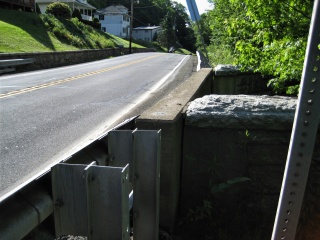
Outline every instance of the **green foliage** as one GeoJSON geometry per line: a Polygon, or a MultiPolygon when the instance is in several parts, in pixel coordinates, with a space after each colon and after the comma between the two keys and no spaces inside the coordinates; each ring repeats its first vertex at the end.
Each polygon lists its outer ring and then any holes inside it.
{"type": "Polygon", "coordinates": [[[49,4],[46,9],[46,14],[51,14],[55,16],[56,17],[58,17],[66,19],[70,19],[71,17],[71,10],[69,6],[67,4],[59,2],[55,2],[50,4],[49,4]]]}
{"type": "Polygon", "coordinates": [[[211,0],[214,4],[214,9],[209,12],[208,16],[212,33],[211,44],[216,45],[221,43],[229,45],[235,57],[235,64],[240,65],[244,71],[250,69],[261,73],[266,76],[272,76],[272,80],[269,83],[276,93],[297,94],[298,86],[301,77],[310,22],[313,4],[314,0],[293,0],[287,1],[271,0],[260,0],[256,1],[246,0],[211,0]]]}
{"type": "Polygon", "coordinates": [[[85,24],[77,18],[73,18],[70,20],[59,19],[49,15],[44,15],[43,18],[44,21],[48,27],[48,30],[54,34],[58,38],[62,41],[68,42],[70,44],[76,47],[81,49],[86,48],[102,48],[113,47],[114,43],[109,39],[107,39],[105,34],[99,31],[99,32],[95,31],[92,27],[85,24]]]}
{"type": "Polygon", "coordinates": [[[36,2],[36,12],[37,14],[41,14],[41,11],[38,4],[36,2]]]}
{"type": "Polygon", "coordinates": [[[219,64],[232,64],[234,61],[234,57],[232,49],[229,45],[224,45],[222,44],[218,45],[210,44],[207,48],[208,53],[209,57],[209,61],[213,67],[219,64]]]}
{"type": "Polygon", "coordinates": [[[159,33],[158,37],[158,41],[160,44],[168,49],[170,49],[171,46],[175,46],[177,41],[177,38],[175,34],[174,27],[174,14],[172,9],[169,9],[168,13],[167,14],[164,18],[162,22],[161,21],[161,26],[163,30],[159,33]]]}
{"type": "Polygon", "coordinates": [[[195,44],[196,40],[194,32],[189,23],[190,20],[183,5],[176,2],[172,2],[170,0],[166,1],[157,1],[157,4],[162,5],[167,9],[166,13],[162,19],[161,24],[163,31],[160,33],[158,35],[157,41],[163,46],[168,49],[172,46],[176,47],[181,46],[186,49],[190,51],[195,52],[195,44]]]}
{"type": "Polygon", "coordinates": [[[201,40],[201,35],[199,34],[196,35],[196,44],[197,48],[202,48],[202,46],[203,42],[207,45],[207,46],[210,45],[212,36],[212,32],[210,28],[210,19],[208,13],[203,13],[201,16],[200,21],[199,19],[198,24],[193,24],[194,31],[198,33],[199,33],[198,25],[200,28],[200,30],[202,34],[202,38],[201,40]],[[203,41],[202,43],[202,39],[203,41]]]}
{"type": "Polygon", "coordinates": [[[78,18],[78,20],[82,20],[82,17],[80,12],[79,9],[75,8],[73,12],[72,13],[72,18],[78,18]]]}
{"type": "Polygon", "coordinates": [[[213,213],[214,209],[212,205],[212,202],[208,200],[204,200],[203,202],[203,206],[198,206],[194,209],[189,209],[188,213],[187,214],[187,220],[192,222],[196,222],[210,218],[214,215],[213,213]]]}
{"type": "MultiPolygon", "coordinates": [[[[134,16],[133,27],[147,26],[149,25],[153,26],[157,26],[161,25],[163,29],[163,32],[157,36],[157,39],[153,39],[162,45],[162,47],[168,49],[172,46],[181,46],[186,49],[192,52],[195,52],[195,44],[196,40],[194,32],[191,27],[190,20],[185,7],[181,4],[171,0],[144,0],[139,2],[139,4],[134,1],[134,16]]],[[[89,0],[89,3],[93,5],[98,8],[104,8],[108,6],[105,1],[101,0],[89,0]]],[[[123,0],[119,0],[116,4],[121,4],[131,10],[131,1],[123,0]]]]}
{"type": "MultiPolygon", "coordinates": [[[[122,45],[127,48],[130,43],[126,40],[93,28],[84,24],[77,19],[68,20],[55,18],[53,15],[40,15],[32,13],[15,11],[4,9],[0,9],[0,52],[8,53],[13,52],[36,52],[59,51],[86,49],[91,49],[112,48],[118,45],[122,45]]],[[[143,48],[144,46],[134,43],[132,47],[139,48],[143,48]]],[[[147,47],[153,47],[151,45],[147,47]]]]}

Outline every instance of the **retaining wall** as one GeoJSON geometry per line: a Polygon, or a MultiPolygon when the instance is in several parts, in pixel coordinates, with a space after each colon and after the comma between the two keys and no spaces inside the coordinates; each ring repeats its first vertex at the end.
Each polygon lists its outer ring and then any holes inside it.
{"type": "MultiPolygon", "coordinates": [[[[244,75],[231,74],[233,75],[220,77],[215,74],[213,82],[213,89],[217,89],[214,83],[219,82],[219,89],[226,93],[231,89],[230,95],[221,95],[217,94],[205,96],[194,101],[187,108],[183,134],[183,143],[180,211],[182,219],[188,219],[184,222],[198,221],[203,227],[201,237],[198,232],[193,230],[195,225],[189,224],[184,230],[192,229],[183,239],[204,239],[205,235],[221,239],[270,239],[275,218],[291,135],[297,98],[273,96],[254,95],[231,95],[235,92],[241,94],[240,89],[244,89],[246,93],[258,84],[251,82],[251,77],[243,81],[244,75]],[[243,85],[234,86],[235,82],[249,83],[247,87],[243,85]]],[[[320,235],[320,170],[320,128],[319,126],[305,195],[296,239],[309,239],[318,240],[320,235]]]]}
{"type": "MultiPolygon", "coordinates": [[[[13,59],[18,59],[33,58],[34,62],[31,64],[17,66],[15,71],[20,72],[38,70],[59,67],[75,64],[78,64],[98,60],[100,60],[116,56],[124,55],[129,53],[129,48],[109,48],[111,49],[89,50],[70,51],[56,52],[47,52],[25,53],[0,53],[0,60],[13,59]]],[[[155,49],[143,48],[132,48],[132,53],[149,52],[153,52],[155,49]]]]}
{"type": "MultiPolygon", "coordinates": [[[[163,100],[139,117],[136,121],[136,127],[140,129],[162,129],[161,167],[160,226],[170,231],[176,227],[182,239],[206,239],[205,237],[214,236],[218,239],[270,239],[276,212],[290,139],[295,108],[296,99],[283,97],[270,97],[268,106],[266,103],[267,98],[260,95],[268,92],[267,81],[256,74],[246,73],[226,73],[222,75],[216,71],[212,74],[210,69],[202,69],[163,100]],[[233,117],[225,115],[219,122],[215,116],[210,116],[195,123],[189,121],[189,115],[185,113],[190,103],[194,98],[212,94],[211,96],[230,95],[219,101],[224,102],[224,106],[214,114],[223,116],[223,109],[238,101],[239,105],[235,107],[236,113],[233,117]],[[250,112],[252,108],[244,103],[239,97],[252,98],[254,104],[261,105],[261,109],[274,108],[275,114],[262,111],[254,118],[250,112]],[[177,220],[182,221],[183,225],[179,226],[177,220]],[[248,96],[251,94],[261,94],[256,96],[248,96]],[[233,94],[248,94],[238,96],[233,94]]],[[[301,225],[297,239],[317,239],[318,234],[313,226],[320,221],[320,205],[318,200],[320,196],[320,175],[319,171],[320,151],[320,131],[319,131],[315,148],[304,205],[301,216],[301,225]]],[[[203,103],[203,108],[208,109],[215,104],[210,101],[203,103]]]]}

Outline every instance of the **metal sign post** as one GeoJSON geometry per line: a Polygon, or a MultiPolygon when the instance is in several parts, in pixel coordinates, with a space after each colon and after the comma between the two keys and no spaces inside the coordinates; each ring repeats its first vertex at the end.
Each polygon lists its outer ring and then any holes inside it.
{"type": "Polygon", "coordinates": [[[195,2],[195,0],[186,0],[187,4],[190,14],[192,20],[195,21],[199,21],[200,19],[200,17],[199,12],[197,6],[195,2]]]}
{"type": "Polygon", "coordinates": [[[189,11],[190,12],[191,20],[196,22],[196,23],[199,33],[202,43],[203,47],[205,52],[206,58],[203,63],[204,67],[208,67],[209,68],[211,67],[209,63],[209,59],[206,47],[206,45],[203,39],[202,32],[200,26],[201,25],[197,22],[200,20],[200,15],[195,0],[186,0],[189,11]]]}
{"type": "Polygon", "coordinates": [[[272,237],[272,240],[293,240],[295,236],[307,181],[310,166],[320,117],[320,30],[319,26],[320,22],[320,9],[319,0],[315,0],[313,14],[310,28],[309,37],[302,76],[299,99],[296,111],[287,160],[279,201],[272,237]]]}

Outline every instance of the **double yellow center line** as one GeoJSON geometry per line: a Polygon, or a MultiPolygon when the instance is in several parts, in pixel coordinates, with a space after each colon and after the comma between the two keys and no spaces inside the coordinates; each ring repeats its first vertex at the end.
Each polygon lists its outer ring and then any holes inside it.
{"type": "Polygon", "coordinates": [[[82,74],[76,76],[63,79],[43,84],[26,88],[9,92],[8,93],[0,94],[0,99],[17,95],[30,92],[48,87],[53,86],[72,81],[86,77],[106,72],[124,67],[138,63],[157,57],[161,56],[159,55],[154,55],[152,56],[137,60],[122,64],[111,67],[106,68],[91,72],[82,74]]]}

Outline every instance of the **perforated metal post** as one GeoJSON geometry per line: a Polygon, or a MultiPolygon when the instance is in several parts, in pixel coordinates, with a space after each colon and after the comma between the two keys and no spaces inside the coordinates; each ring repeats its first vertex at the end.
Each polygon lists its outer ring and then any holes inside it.
{"type": "Polygon", "coordinates": [[[293,240],[295,236],[304,194],[314,147],[315,140],[319,123],[320,113],[320,26],[320,11],[319,0],[315,0],[313,15],[312,17],[308,43],[302,77],[299,99],[296,111],[293,128],[284,176],[274,227],[272,236],[272,240],[293,240]]]}

